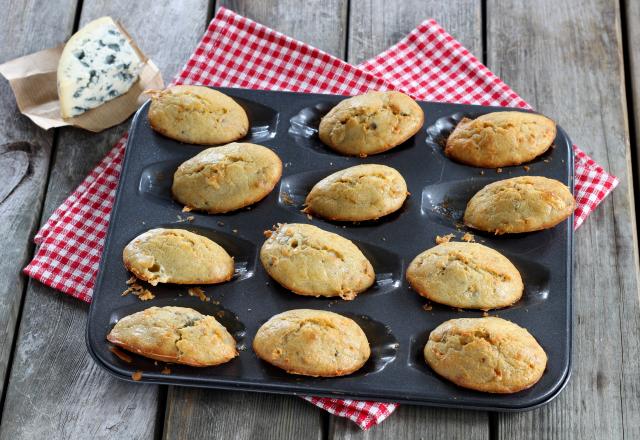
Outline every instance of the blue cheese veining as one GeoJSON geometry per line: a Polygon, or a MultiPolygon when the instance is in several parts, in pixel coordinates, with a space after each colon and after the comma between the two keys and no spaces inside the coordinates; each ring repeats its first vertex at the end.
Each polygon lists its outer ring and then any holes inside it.
{"type": "Polygon", "coordinates": [[[59,100],[62,118],[77,116],[108,101],[126,93],[138,79],[143,63],[139,56],[110,17],[104,17],[91,22],[74,34],[65,46],[59,62],[57,75],[59,100]]]}

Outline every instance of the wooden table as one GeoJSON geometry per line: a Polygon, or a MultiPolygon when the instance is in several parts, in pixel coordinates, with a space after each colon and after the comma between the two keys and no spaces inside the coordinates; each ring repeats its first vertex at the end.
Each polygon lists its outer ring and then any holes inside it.
{"type": "MultiPolygon", "coordinates": [[[[19,114],[7,82],[0,79],[0,143],[28,140],[29,172],[0,206],[0,380],[2,417],[0,439],[79,438],[201,438],[350,438],[509,439],[513,438],[640,439],[640,325],[638,279],[638,247],[633,193],[640,125],[640,2],[633,0],[491,0],[481,1],[297,0],[272,1],[146,0],[60,0],[51,3],[32,0],[0,0],[0,62],[62,43],[82,24],[106,14],[121,20],[168,79],[182,66],[220,4],[356,64],[392,45],[425,18],[433,17],[538,110],[555,118],[570,133],[574,141],[621,181],[619,186],[577,232],[575,240],[575,289],[573,374],[568,386],[553,403],[531,412],[507,414],[436,409],[405,405],[380,426],[362,434],[350,421],[332,417],[296,397],[130,384],[114,379],[96,365],[86,351],[84,334],[88,306],[26,278],[19,272],[33,255],[32,235],[126,130],[129,122],[96,135],[72,128],[43,131],[19,114]]],[[[11,179],[0,169],[0,189],[11,179]]]]}

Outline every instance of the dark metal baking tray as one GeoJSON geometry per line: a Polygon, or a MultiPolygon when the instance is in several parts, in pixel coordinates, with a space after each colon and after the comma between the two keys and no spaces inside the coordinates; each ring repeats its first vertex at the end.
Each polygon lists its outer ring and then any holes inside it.
{"type": "Polygon", "coordinates": [[[233,89],[219,89],[234,98],[246,109],[252,126],[246,140],[273,148],[284,162],[282,180],[268,197],[247,209],[224,215],[180,212],[182,207],[171,199],[170,188],[173,173],[180,163],[200,152],[204,147],[179,143],[153,132],[147,121],[148,102],[142,106],[133,119],[121,175],[88,320],[87,333],[88,349],[98,364],[121,379],[129,380],[136,369],[143,372],[140,382],[279,393],[340,397],[489,410],[525,410],[547,403],[559,393],[568,379],[571,360],[572,218],[550,230],[518,235],[496,236],[474,232],[477,240],[507,255],[521,271],[525,285],[524,298],[512,307],[490,312],[527,328],[546,350],[549,359],[547,370],[538,384],[527,390],[509,395],[491,395],[461,388],[437,376],[426,364],[421,353],[431,330],[450,318],[482,316],[482,312],[458,310],[432,303],[431,310],[422,309],[426,301],[409,288],[403,275],[409,262],[419,253],[433,246],[436,235],[455,233],[459,237],[467,230],[459,224],[467,200],[480,188],[493,181],[521,175],[542,175],[560,180],[573,189],[573,152],[570,140],[560,127],[553,148],[525,167],[507,167],[501,171],[463,166],[443,156],[442,142],[462,116],[473,117],[505,108],[421,102],[426,122],[418,134],[400,146],[385,153],[364,158],[340,156],[321,144],[316,133],[320,117],[344,96],[233,89]],[[345,236],[357,244],[373,264],[378,278],[375,285],[352,301],[300,297],[276,285],[261,267],[258,256],[264,231],[280,221],[310,223],[345,236]],[[257,359],[250,346],[258,327],[276,313],[295,308],[323,309],[351,316],[363,327],[372,347],[372,357],[360,371],[342,378],[313,378],[290,375],[257,359]],[[163,364],[135,355],[129,364],[110,352],[105,336],[119,318],[151,306],[187,306],[217,317],[236,337],[241,355],[225,365],[205,369],[172,364],[170,375],[162,374],[163,364]],[[157,298],[144,303],[132,295],[120,297],[129,276],[122,263],[122,249],[131,239],[148,229],[161,226],[190,229],[216,240],[235,257],[236,275],[230,283],[203,287],[211,302],[188,296],[186,286],[168,285],[151,288],[157,298]],[[307,192],[319,179],[335,171],[361,163],[381,163],[397,168],[406,179],[411,194],[401,211],[375,222],[341,224],[307,217],[300,209],[307,192]]]}

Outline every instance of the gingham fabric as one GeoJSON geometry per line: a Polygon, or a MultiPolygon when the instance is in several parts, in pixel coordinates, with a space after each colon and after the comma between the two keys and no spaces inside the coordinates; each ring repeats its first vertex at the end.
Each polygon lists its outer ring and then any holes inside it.
{"type": "MultiPolygon", "coordinates": [[[[483,65],[433,20],[426,20],[401,41],[380,55],[358,66],[354,66],[221,7],[188,62],[174,80],[174,84],[190,84],[352,95],[371,90],[400,90],[420,100],[529,108],[528,104],[483,65]]],[[[23,272],[47,285],[88,302],[91,298],[93,286],[121,167],[126,140],[125,136],[60,207],[54,213],[33,239],[39,246],[34,258],[23,272]]],[[[578,205],[575,214],[575,228],[579,227],[586,218],[618,183],[616,178],[608,174],[575,145],[575,194],[578,205]]],[[[350,418],[364,430],[380,422],[395,410],[397,404],[305,397],[308,401],[336,415],[350,418]]]]}

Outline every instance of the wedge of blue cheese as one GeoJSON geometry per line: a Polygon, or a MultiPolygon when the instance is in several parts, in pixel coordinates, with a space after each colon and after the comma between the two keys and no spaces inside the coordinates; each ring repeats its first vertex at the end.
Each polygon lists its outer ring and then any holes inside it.
{"type": "Polygon", "coordinates": [[[72,36],[65,46],[59,61],[57,75],[58,92],[62,118],[78,116],[126,93],[137,81],[144,63],[111,17],[103,17],[89,23],[72,36]]]}

